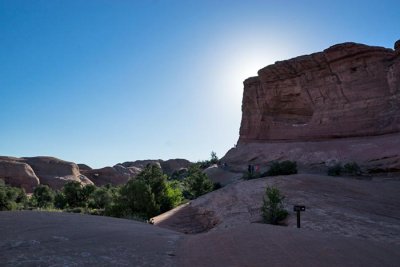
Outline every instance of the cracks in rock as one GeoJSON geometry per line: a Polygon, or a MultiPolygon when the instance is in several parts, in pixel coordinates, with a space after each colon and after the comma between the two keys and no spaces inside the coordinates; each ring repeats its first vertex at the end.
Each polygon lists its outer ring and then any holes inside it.
{"type": "Polygon", "coordinates": [[[339,89],[342,96],[346,101],[346,103],[348,103],[350,102],[346,95],[345,96],[344,92],[341,79],[338,73],[333,72],[331,65],[330,64],[330,63],[326,57],[325,58],[328,69],[330,73],[330,74],[336,78],[336,83],[339,89]]]}

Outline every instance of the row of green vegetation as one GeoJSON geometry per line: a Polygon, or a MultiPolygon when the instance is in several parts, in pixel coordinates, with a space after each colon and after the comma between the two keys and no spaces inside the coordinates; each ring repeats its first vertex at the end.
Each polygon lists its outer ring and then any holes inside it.
{"type": "MultiPolygon", "coordinates": [[[[297,169],[297,164],[295,161],[291,161],[287,160],[288,161],[276,162],[272,162],[272,163],[268,171],[261,173],[257,171],[252,171],[250,170],[243,174],[243,179],[247,180],[252,179],[269,176],[288,175],[295,174],[299,171],[297,169]]],[[[340,162],[328,168],[327,172],[329,176],[336,176],[345,175],[354,176],[358,176],[363,175],[360,166],[355,162],[350,162],[343,165],[340,162]]]]}
{"type": "Polygon", "coordinates": [[[297,163],[294,161],[285,160],[287,161],[277,162],[278,161],[272,162],[272,163],[268,171],[262,173],[258,171],[255,171],[249,170],[243,175],[243,179],[247,180],[254,179],[262,177],[271,176],[286,175],[297,174],[298,170],[297,169],[297,163]]]}
{"type": "Polygon", "coordinates": [[[99,187],[92,185],[83,186],[78,182],[70,182],[64,185],[62,189],[58,191],[54,191],[46,185],[40,185],[36,187],[31,197],[27,197],[24,190],[6,185],[4,183],[0,184],[0,210],[43,209],[51,210],[54,209],[72,212],[82,212],[91,214],[102,215],[125,218],[133,218],[145,220],[169,210],[188,200],[196,198],[211,191],[216,187],[202,170],[200,163],[191,165],[184,175],[183,179],[174,179],[165,175],[159,167],[155,165],[149,165],[135,178],[128,181],[125,185],[119,186],[108,185],[99,187]]]}
{"type": "Polygon", "coordinates": [[[328,175],[331,176],[349,175],[352,176],[358,176],[362,175],[362,173],[361,169],[357,163],[355,162],[350,162],[343,165],[340,163],[335,164],[335,165],[328,168],[328,175]]]}

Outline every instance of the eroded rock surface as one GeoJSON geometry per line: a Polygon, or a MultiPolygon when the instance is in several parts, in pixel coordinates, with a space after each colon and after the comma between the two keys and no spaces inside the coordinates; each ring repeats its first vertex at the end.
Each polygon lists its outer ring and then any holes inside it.
{"type": "Polygon", "coordinates": [[[316,53],[278,62],[259,70],[257,77],[249,78],[244,83],[244,89],[242,110],[243,112],[239,142],[284,140],[293,141],[380,135],[400,131],[400,56],[395,50],[352,43],[345,43],[330,47],[322,52],[316,53]]]}
{"type": "Polygon", "coordinates": [[[238,170],[245,170],[248,164],[260,164],[264,166],[274,160],[294,160],[304,167],[313,169],[323,166],[329,166],[332,161],[344,163],[353,161],[369,170],[396,171],[400,170],[400,145],[399,141],[400,127],[400,55],[399,50],[400,40],[393,46],[396,50],[353,43],[346,43],[335,45],[321,52],[277,62],[260,70],[257,77],[253,77],[244,81],[244,88],[240,134],[237,146],[229,151],[222,160],[238,170]]]}

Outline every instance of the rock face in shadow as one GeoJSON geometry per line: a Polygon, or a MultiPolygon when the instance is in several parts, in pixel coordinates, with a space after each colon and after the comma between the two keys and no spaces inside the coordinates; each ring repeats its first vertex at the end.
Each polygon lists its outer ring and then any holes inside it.
{"type": "Polygon", "coordinates": [[[244,87],[240,135],[237,146],[229,151],[221,160],[234,167],[240,165],[242,170],[248,164],[265,164],[274,160],[295,160],[308,167],[316,165],[329,165],[329,161],[355,161],[369,169],[400,170],[400,144],[397,140],[400,128],[400,43],[398,40],[394,46],[396,50],[353,43],[346,43],[335,45],[321,52],[277,62],[260,70],[257,77],[253,77],[244,81],[244,87]]]}
{"type": "Polygon", "coordinates": [[[281,140],[294,141],[378,135],[386,134],[400,131],[400,56],[395,50],[352,43],[346,43],[333,46],[321,52],[277,62],[258,71],[258,76],[247,79],[244,83],[244,88],[240,134],[239,143],[281,140]]]}
{"type": "Polygon", "coordinates": [[[29,165],[23,162],[18,161],[18,159],[14,160],[11,158],[6,159],[6,157],[0,157],[0,179],[3,179],[5,183],[15,187],[19,187],[24,188],[26,192],[31,193],[36,186],[40,184],[39,178],[37,177],[35,173],[29,165]]]}
{"type": "Polygon", "coordinates": [[[77,181],[84,185],[93,184],[90,180],[79,172],[78,166],[74,163],[62,160],[52,157],[28,157],[22,158],[0,157],[0,178],[4,179],[6,183],[15,186],[24,188],[26,192],[31,193],[37,185],[42,184],[47,185],[54,189],[61,189],[64,184],[71,181],[77,181]]]}

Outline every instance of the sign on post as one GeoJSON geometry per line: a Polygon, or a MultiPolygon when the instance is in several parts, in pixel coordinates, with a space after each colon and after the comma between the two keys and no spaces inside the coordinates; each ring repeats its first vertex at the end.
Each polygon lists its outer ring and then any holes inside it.
{"type": "Polygon", "coordinates": [[[307,208],[303,205],[294,205],[294,208],[293,209],[296,213],[297,211],[297,228],[300,228],[300,213],[301,211],[305,211],[306,209],[307,208]]]}

